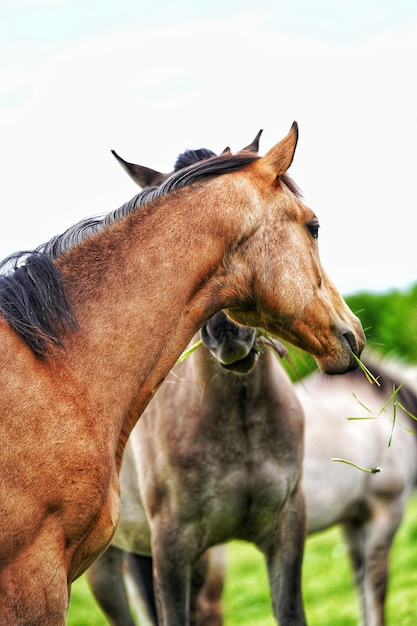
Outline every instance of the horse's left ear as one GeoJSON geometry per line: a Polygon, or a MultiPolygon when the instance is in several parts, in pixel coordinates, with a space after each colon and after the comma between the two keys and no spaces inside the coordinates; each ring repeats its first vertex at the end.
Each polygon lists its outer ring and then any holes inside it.
{"type": "Polygon", "coordinates": [[[283,139],[267,152],[265,156],[261,158],[258,162],[261,167],[271,171],[275,178],[285,174],[292,163],[298,139],[298,124],[294,121],[289,132],[285,138],[283,139]]]}
{"type": "Polygon", "coordinates": [[[168,178],[171,174],[165,174],[144,166],[134,164],[126,161],[113,150],[111,150],[113,155],[133,180],[137,184],[142,188],[153,186],[158,186],[168,178]]]}

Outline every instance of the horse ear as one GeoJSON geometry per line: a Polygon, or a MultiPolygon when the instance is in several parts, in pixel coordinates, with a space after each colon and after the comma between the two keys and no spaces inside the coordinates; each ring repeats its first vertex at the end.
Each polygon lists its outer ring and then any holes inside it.
{"type": "Polygon", "coordinates": [[[113,150],[111,150],[113,155],[133,180],[142,188],[153,186],[158,186],[168,178],[171,174],[165,174],[144,166],[133,164],[126,161],[113,150]]]}
{"type": "Polygon", "coordinates": [[[289,132],[285,138],[283,139],[267,152],[265,156],[261,158],[259,162],[261,166],[269,169],[273,169],[274,178],[285,174],[289,168],[293,160],[294,155],[298,139],[298,124],[294,121],[289,132]]]}
{"type": "Polygon", "coordinates": [[[248,151],[256,153],[259,151],[259,142],[263,129],[261,129],[257,134],[253,141],[241,150],[244,151],[248,151]]]}
{"type": "Polygon", "coordinates": [[[227,146],[221,153],[221,155],[230,154],[231,154],[231,150],[229,146],[227,146]]]}

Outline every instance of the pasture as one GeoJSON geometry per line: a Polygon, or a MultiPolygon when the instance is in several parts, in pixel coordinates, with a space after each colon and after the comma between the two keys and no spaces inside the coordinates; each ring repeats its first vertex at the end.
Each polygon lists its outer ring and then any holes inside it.
{"type": "MultiPolygon", "coordinates": [[[[307,538],[303,574],[303,590],[308,622],[310,626],[357,626],[357,601],[352,582],[350,566],[342,536],[337,527],[307,538]]],[[[267,578],[261,554],[251,545],[240,542],[231,542],[228,546],[228,572],[224,597],[225,626],[275,626],[271,608],[267,578]]],[[[417,551],[417,493],[409,499],[403,522],[395,538],[390,559],[390,577],[387,604],[387,626],[415,626],[417,615],[415,592],[417,585],[416,555],[417,551]]],[[[107,626],[107,623],[97,607],[83,576],[73,584],[70,608],[68,615],[68,626],[107,626]]]]}

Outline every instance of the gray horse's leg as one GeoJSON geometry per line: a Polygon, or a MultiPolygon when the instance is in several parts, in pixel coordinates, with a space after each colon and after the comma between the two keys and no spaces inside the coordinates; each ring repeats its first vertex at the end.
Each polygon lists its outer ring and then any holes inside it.
{"type": "MultiPolygon", "coordinates": [[[[362,522],[353,522],[343,525],[344,534],[348,545],[350,558],[352,565],[354,575],[354,579],[360,600],[359,609],[361,617],[360,622],[360,626],[367,626],[368,622],[366,613],[370,612],[366,608],[366,604],[369,604],[369,598],[367,603],[364,598],[368,597],[368,593],[365,589],[365,530],[362,522]]],[[[383,624],[383,621],[379,621],[379,624],[383,624]]]]}
{"type": "Polygon", "coordinates": [[[208,562],[204,582],[200,590],[194,589],[198,594],[196,602],[196,613],[197,617],[196,622],[198,626],[223,626],[222,601],[222,597],[225,575],[225,545],[219,545],[211,548],[204,555],[208,562]]]}
{"type": "Polygon", "coordinates": [[[392,501],[376,500],[372,505],[370,516],[368,520],[348,523],[343,526],[345,535],[354,572],[355,581],[361,600],[361,626],[385,626],[385,603],[388,575],[388,558],[394,536],[402,518],[404,506],[403,498],[399,498],[392,501]]]}
{"type": "MultiPolygon", "coordinates": [[[[96,598],[110,624],[114,626],[133,626],[134,622],[129,611],[128,599],[125,586],[123,582],[123,559],[126,558],[130,573],[135,583],[147,612],[151,624],[158,625],[153,585],[153,558],[124,552],[114,547],[110,546],[107,552],[97,561],[93,565],[88,572],[89,583],[96,598]]],[[[189,613],[189,626],[222,626],[221,598],[224,576],[224,546],[219,546],[210,550],[193,566],[190,584],[189,613]]]]}
{"type": "Polygon", "coordinates": [[[270,540],[258,544],[259,548],[263,551],[266,557],[274,614],[280,626],[305,626],[306,622],[302,597],[301,584],[301,577],[305,538],[305,511],[304,498],[300,489],[290,496],[283,510],[277,514],[276,525],[270,535],[270,540]]]}
{"type": "Polygon", "coordinates": [[[159,626],[189,626],[190,620],[191,567],[185,551],[180,549],[177,540],[177,533],[175,529],[170,529],[162,533],[152,532],[152,547],[154,582],[154,589],[157,609],[158,621],[159,626]]]}
{"type": "Polygon", "coordinates": [[[152,557],[148,556],[139,555],[132,553],[127,553],[126,558],[130,573],[135,583],[152,625],[157,626],[157,617],[155,600],[153,582],[153,564],[152,557]]]}
{"type": "Polygon", "coordinates": [[[197,626],[197,598],[207,576],[207,556],[200,557],[191,547],[196,544],[196,538],[191,534],[187,537],[184,528],[180,529],[176,526],[169,526],[159,530],[156,523],[152,530],[152,546],[154,581],[154,587],[158,618],[158,625],[163,626],[197,626]]]}
{"type": "MultiPolygon", "coordinates": [[[[190,607],[190,624],[198,626],[223,626],[221,601],[225,571],[224,554],[225,550],[224,546],[216,546],[208,551],[197,563],[193,569],[191,585],[190,607]]],[[[129,552],[126,556],[129,569],[139,591],[142,601],[146,605],[147,611],[152,620],[152,624],[157,625],[157,618],[153,582],[153,562],[152,557],[140,556],[129,552]]]]}
{"type": "Polygon", "coordinates": [[[87,571],[87,578],[91,588],[92,592],[110,624],[113,626],[135,626],[129,608],[129,604],[126,590],[124,582],[123,567],[124,557],[124,552],[112,546],[110,546],[107,550],[87,571]]]}

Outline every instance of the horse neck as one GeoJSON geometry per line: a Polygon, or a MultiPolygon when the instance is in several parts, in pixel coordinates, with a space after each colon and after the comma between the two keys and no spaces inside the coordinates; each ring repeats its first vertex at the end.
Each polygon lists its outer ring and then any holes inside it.
{"type": "MultiPolygon", "coordinates": [[[[88,394],[100,397],[100,404],[112,403],[114,409],[128,411],[133,415],[139,415],[192,336],[210,316],[220,309],[225,300],[217,272],[230,242],[227,238],[227,222],[218,217],[219,229],[213,228],[215,206],[209,211],[195,211],[195,196],[183,193],[181,207],[173,198],[169,198],[153,211],[145,207],[86,240],[60,257],[58,261],[66,289],[81,328],[68,336],[65,342],[66,353],[65,360],[71,370],[79,372],[78,376],[95,384],[88,394]]],[[[134,424],[134,418],[125,425],[126,436],[134,424]]]]}
{"type": "Polygon", "coordinates": [[[263,450],[263,458],[276,455],[277,445],[286,448],[286,455],[294,454],[294,446],[301,450],[303,427],[303,412],[286,373],[274,354],[268,350],[260,355],[253,369],[246,375],[234,374],[221,368],[217,361],[206,350],[198,349],[186,360],[194,361],[187,370],[181,370],[180,378],[195,381],[197,405],[202,407],[198,412],[199,436],[206,441],[213,441],[218,448],[220,441],[230,442],[230,445],[240,447],[239,455],[263,450]]]}

